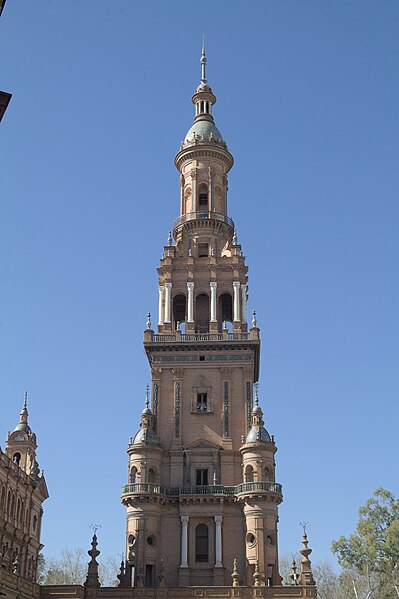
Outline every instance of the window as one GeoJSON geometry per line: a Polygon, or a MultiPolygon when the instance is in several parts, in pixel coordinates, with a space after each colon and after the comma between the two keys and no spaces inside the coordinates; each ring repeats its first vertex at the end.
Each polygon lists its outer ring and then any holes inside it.
{"type": "Polygon", "coordinates": [[[148,472],[148,482],[151,484],[155,483],[155,472],[153,468],[150,468],[148,472]]]}
{"type": "Polygon", "coordinates": [[[208,255],[208,244],[206,243],[199,243],[198,246],[198,257],[207,257],[208,255]]]}
{"type": "Polygon", "coordinates": [[[208,207],[208,188],[206,184],[202,183],[199,187],[198,200],[199,208],[202,209],[207,209],[208,207]]]}
{"type": "Polygon", "coordinates": [[[18,465],[20,464],[21,456],[22,455],[18,452],[14,454],[13,458],[13,462],[18,465]]]}
{"type": "Polygon", "coordinates": [[[247,465],[245,469],[245,481],[246,483],[253,482],[254,480],[254,471],[252,466],[251,465],[247,465]]]}
{"type": "Polygon", "coordinates": [[[206,412],[207,410],[207,393],[197,393],[197,398],[196,411],[199,412],[206,412]]]}
{"type": "Polygon", "coordinates": [[[208,469],[197,469],[196,472],[196,485],[199,486],[204,486],[208,485],[208,469]]]}
{"type": "Polygon", "coordinates": [[[208,548],[209,544],[209,538],[208,527],[204,524],[200,524],[196,527],[195,538],[195,562],[209,562],[209,552],[208,548]]]}

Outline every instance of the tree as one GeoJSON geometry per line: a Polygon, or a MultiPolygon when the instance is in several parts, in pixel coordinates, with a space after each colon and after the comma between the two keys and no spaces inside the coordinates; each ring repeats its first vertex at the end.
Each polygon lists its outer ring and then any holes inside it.
{"type": "MultiPolygon", "coordinates": [[[[67,547],[61,550],[60,557],[41,558],[40,578],[38,581],[44,585],[58,585],[83,584],[87,574],[88,561],[87,553],[80,547],[72,549],[67,547]]],[[[119,572],[119,561],[112,557],[108,557],[100,561],[99,566],[99,578],[102,586],[117,586],[118,582],[117,575],[119,572]]]]}
{"type": "Polygon", "coordinates": [[[347,538],[343,536],[332,543],[332,551],[337,555],[339,563],[343,568],[351,570],[360,575],[365,583],[365,588],[361,588],[353,579],[353,588],[356,599],[388,599],[399,596],[399,500],[390,492],[380,487],[359,511],[359,520],[356,528],[356,532],[347,538]]]}

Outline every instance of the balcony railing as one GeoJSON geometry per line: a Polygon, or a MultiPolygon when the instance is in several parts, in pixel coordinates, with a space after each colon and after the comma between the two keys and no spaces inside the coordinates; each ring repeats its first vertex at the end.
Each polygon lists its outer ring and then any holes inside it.
{"type": "Polygon", "coordinates": [[[234,223],[232,219],[222,214],[214,212],[193,212],[182,215],[175,220],[173,225],[173,229],[175,229],[179,226],[187,222],[195,220],[215,220],[226,224],[234,229],[234,223]]]}
{"type": "Polygon", "coordinates": [[[225,333],[199,333],[187,334],[178,332],[170,334],[172,333],[152,334],[152,342],[195,342],[202,341],[206,342],[213,341],[243,341],[250,340],[250,332],[238,332],[223,334],[225,333]]]}
{"type": "Polygon", "coordinates": [[[134,483],[126,485],[122,488],[122,495],[158,495],[175,497],[182,496],[204,495],[219,496],[235,496],[243,494],[275,493],[281,495],[282,493],[282,484],[264,481],[256,482],[243,483],[236,486],[212,485],[190,486],[167,487],[152,483],[134,483]]]}

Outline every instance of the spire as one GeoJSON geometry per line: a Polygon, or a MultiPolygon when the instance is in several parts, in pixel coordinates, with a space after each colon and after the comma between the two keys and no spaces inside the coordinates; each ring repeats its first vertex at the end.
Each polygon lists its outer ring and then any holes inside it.
{"type": "Polygon", "coordinates": [[[207,62],[205,50],[205,37],[203,34],[202,47],[202,51],[200,60],[201,66],[201,83],[207,84],[206,75],[206,62],[207,62]]]}
{"type": "Polygon", "coordinates": [[[20,430],[25,432],[29,434],[31,434],[31,430],[28,424],[28,415],[27,404],[28,396],[27,391],[25,391],[24,398],[23,407],[20,413],[20,419],[19,424],[15,427],[14,432],[20,430]]]}
{"type": "Polygon", "coordinates": [[[146,389],[146,397],[145,401],[146,411],[150,410],[149,409],[149,385],[147,382],[146,389]]]}
{"type": "Polygon", "coordinates": [[[98,572],[98,567],[99,565],[96,559],[100,554],[100,552],[97,548],[97,538],[96,533],[98,526],[93,524],[94,532],[92,539],[91,545],[91,549],[88,550],[88,554],[91,558],[91,559],[88,565],[88,570],[86,580],[84,584],[85,587],[94,588],[100,587],[98,572]]]}
{"type": "Polygon", "coordinates": [[[312,553],[312,549],[308,547],[309,542],[308,541],[306,529],[309,524],[306,522],[301,524],[303,530],[302,547],[298,552],[304,557],[301,561],[301,583],[303,586],[307,586],[316,585],[313,577],[311,562],[309,559],[309,555],[312,553]]]}

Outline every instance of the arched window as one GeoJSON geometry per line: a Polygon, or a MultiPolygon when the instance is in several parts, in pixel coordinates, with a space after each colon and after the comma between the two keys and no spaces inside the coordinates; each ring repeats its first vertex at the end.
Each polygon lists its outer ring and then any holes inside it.
{"type": "Polygon", "coordinates": [[[155,482],[155,472],[153,468],[150,468],[148,472],[148,483],[154,484],[155,482]]]}
{"type": "Polygon", "coordinates": [[[264,472],[264,480],[267,481],[272,481],[270,471],[268,467],[265,467],[264,472]]]}
{"type": "Polygon", "coordinates": [[[232,323],[233,319],[233,304],[232,297],[229,293],[225,293],[220,296],[219,301],[219,327],[221,328],[224,322],[232,323]]]}
{"type": "Polygon", "coordinates": [[[138,473],[137,468],[133,466],[130,470],[129,481],[132,485],[133,484],[137,483],[138,473]]]}
{"type": "Polygon", "coordinates": [[[253,482],[254,480],[254,471],[252,466],[251,465],[247,465],[245,469],[245,481],[246,483],[253,482]]]}
{"type": "Polygon", "coordinates": [[[208,208],[208,187],[206,184],[202,183],[199,186],[199,192],[198,201],[199,209],[200,211],[207,210],[208,208]]]}
{"type": "Polygon", "coordinates": [[[16,452],[13,457],[13,462],[19,466],[21,458],[21,454],[18,452],[16,452]]]}
{"type": "Polygon", "coordinates": [[[180,293],[173,298],[173,317],[175,328],[177,328],[177,323],[183,323],[186,319],[186,297],[180,293]]]}
{"type": "Polygon", "coordinates": [[[195,534],[195,562],[209,562],[209,534],[208,527],[204,524],[200,524],[196,527],[195,534]]]}
{"type": "Polygon", "coordinates": [[[202,333],[207,333],[209,330],[209,322],[210,318],[209,311],[209,297],[204,294],[199,294],[196,299],[196,315],[195,319],[197,332],[202,333]]]}

